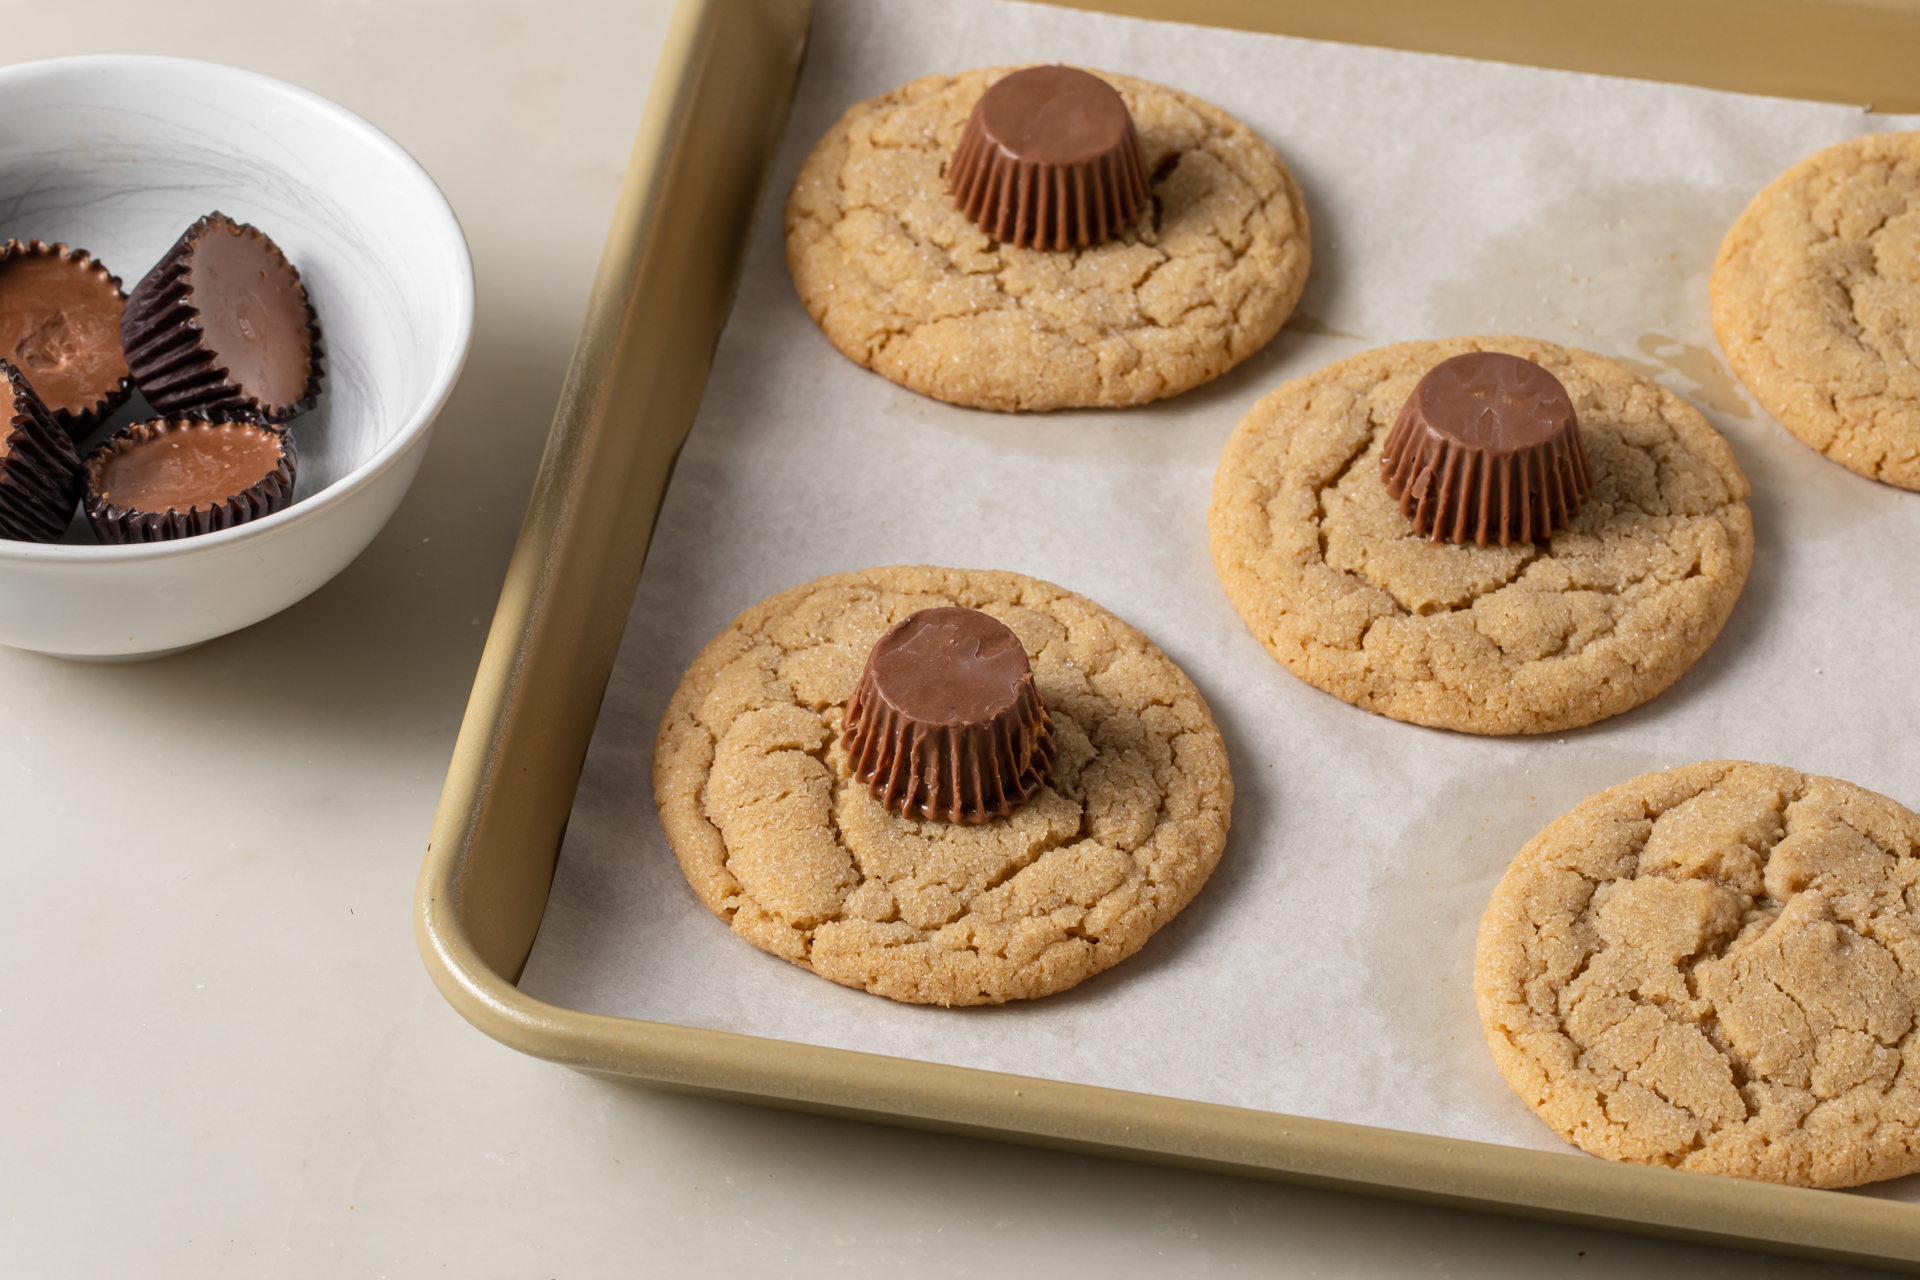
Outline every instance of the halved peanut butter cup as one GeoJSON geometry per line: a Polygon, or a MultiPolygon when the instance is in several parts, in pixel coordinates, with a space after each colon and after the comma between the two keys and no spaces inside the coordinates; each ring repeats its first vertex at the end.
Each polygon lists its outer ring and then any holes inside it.
{"type": "Polygon", "coordinates": [[[189,537],[230,528],[284,509],[292,502],[298,460],[288,434],[259,421],[178,419],[136,423],[94,449],[85,461],[85,510],[97,537],[104,543],[147,543],[189,537]]]}
{"type": "Polygon", "coordinates": [[[0,357],[0,469],[0,537],[19,541],[48,542],[57,541],[71,521],[82,487],[81,464],[70,437],[43,404],[27,378],[12,362],[0,357]]]}
{"type": "Polygon", "coordinates": [[[131,394],[132,385],[121,345],[121,326],[126,299],[118,278],[83,250],[36,240],[9,240],[0,251],[0,355],[20,369],[57,423],[76,443],[122,406],[131,394]]]}

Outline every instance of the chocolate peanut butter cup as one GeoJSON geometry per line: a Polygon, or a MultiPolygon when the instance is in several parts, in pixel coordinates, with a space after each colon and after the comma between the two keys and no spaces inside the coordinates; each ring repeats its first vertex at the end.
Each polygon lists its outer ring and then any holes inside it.
{"type": "Polygon", "coordinates": [[[961,213],[996,239],[1018,247],[1057,250],[1095,246],[1117,237],[1135,221],[1151,200],[1150,180],[1137,130],[1119,93],[1103,79],[1076,68],[1056,65],[1025,68],[997,80],[976,102],[949,164],[949,189],[961,213]]]}
{"type": "Polygon", "coordinates": [[[292,439],[284,432],[257,421],[158,420],[132,425],[92,451],[84,464],[85,510],[98,539],[104,543],[146,543],[189,537],[229,528],[276,512],[291,505],[297,466],[292,439]]]}
{"type": "Polygon", "coordinates": [[[266,234],[214,212],[196,221],[129,295],[121,332],[132,379],[153,407],[163,413],[213,418],[251,416],[280,423],[313,406],[319,392],[323,365],[319,324],[296,269],[266,234]]]}
{"type": "Polygon", "coordinates": [[[1510,545],[1515,542],[1544,541],[1575,517],[1591,491],[1591,470],[1569,394],[1552,372],[1529,360],[1499,352],[1469,352],[1440,362],[1419,380],[1386,439],[1381,459],[1382,479],[1417,533],[1438,542],[1510,545]]]}
{"type": "Polygon", "coordinates": [[[903,816],[974,825],[1005,817],[1045,786],[1056,749],[1051,722],[1034,682],[1024,648],[1011,630],[988,614],[967,608],[941,607],[918,611],[890,629],[873,647],[845,715],[842,742],[854,775],[884,807],[903,816]]]}
{"type": "Polygon", "coordinates": [[[0,252],[0,355],[20,369],[57,423],[77,443],[128,400],[132,385],[121,344],[121,323],[126,301],[119,279],[83,250],[36,240],[9,240],[0,252]]]}
{"type": "Polygon", "coordinates": [[[0,403],[4,404],[5,419],[0,424],[0,537],[20,541],[49,542],[57,540],[69,525],[82,488],[82,467],[71,438],[37,396],[29,380],[9,361],[0,357],[0,403]]]}

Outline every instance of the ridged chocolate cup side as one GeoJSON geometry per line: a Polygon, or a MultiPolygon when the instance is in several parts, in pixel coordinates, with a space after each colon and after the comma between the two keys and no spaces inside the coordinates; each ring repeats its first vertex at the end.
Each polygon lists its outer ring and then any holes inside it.
{"type": "MultiPolygon", "coordinates": [[[[956,622],[969,631],[966,639],[988,632],[1002,633],[1018,649],[1018,641],[1000,622],[974,610],[945,608],[920,611],[890,629],[872,649],[845,715],[841,740],[853,775],[884,808],[904,816],[975,826],[1006,817],[1045,787],[1057,749],[1052,724],[1021,649],[1015,675],[1010,654],[986,688],[961,688],[962,698],[986,702],[983,714],[939,717],[917,716],[895,678],[891,688],[887,661],[918,628],[956,622]]],[[[971,674],[965,671],[934,673],[964,686],[971,674]]]]}
{"type": "Polygon", "coordinates": [[[8,412],[0,439],[0,537],[19,541],[56,542],[71,521],[82,487],[81,464],[71,439],[37,397],[26,377],[10,362],[0,358],[0,397],[4,397],[8,412]]]}
{"type": "Polygon", "coordinates": [[[197,220],[135,287],[129,296],[122,324],[122,341],[133,381],[156,411],[175,416],[191,415],[212,420],[253,417],[279,424],[313,407],[321,390],[324,355],[318,319],[296,270],[270,238],[248,224],[236,223],[216,211],[197,220]],[[306,317],[309,369],[304,390],[298,398],[282,404],[267,404],[234,381],[208,344],[190,278],[193,254],[199,239],[213,231],[248,233],[259,238],[289,274],[301,297],[306,317]]]}
{"type": "Polygon", "coordinates": [[[974,106],[948,166],[949,190],[962,214],[998,241],[1019,247],[1055,251],[1096,246],[1117,237],[1133,224],[1151,200],[1151,184],[1137,130],[1118,92],[1096,75],[1065,66],[1040,66],[1014,72],[993,84],[974,106]]]}
{"type": "Polygon", "coordinates": [[[1592,488],[1591,468],[1570,397],[1554,374],[1530,361],[1501,352],[1471,352],[1445,360],[1424,375],[1406,401],[1383,446],[1380,476],[1417,534],[1436,542],[1509,545],[1519,542],[1543,542],[1577,516],[1592,488]]]}
{"type": "MultiPolygon", "coordinates": [[[[41,403],[76,444],[125,404],[134,387],[121,350],[120,328],[127,299],[121,280],[85,250],[72,248],[63,243],[48,244],[36,238],[23,242],[11,238],[0,252],[0,279],[15,264],[33,260],[65,263],[76,284],[97,288],[99,306],[115,313],[103,343],[111,346],[112,363],[117,362],[119,372],[91,382],[83,391],[83,404],[51,403],[48,395],[41,395],[41,403]]],[[[32,333],[22,335],[12,351],[0,351],[32,381],[35,348],[54,347],[74,340],[74,335],[64,332],[58,334],[32,333]]]]}
{"type": "Polygon", "coordinates": [[[190,537],[234,527],[282,510],[292,504],[298,459],[290,433],[265,422],[240,419],[195,419],[152,420],[131,425],[90,451],[81,470],[85,512],[99,542],[111,544],[150,543],[190,537]],[[113,503],[102,490],[103,471],[109,459],[171,432],[185,429],[253,429],[273,438],[279,450],[278,464],[256,483],[238,494],[182,512],[170,506],[165,511],[145,511],[113,503]]]}

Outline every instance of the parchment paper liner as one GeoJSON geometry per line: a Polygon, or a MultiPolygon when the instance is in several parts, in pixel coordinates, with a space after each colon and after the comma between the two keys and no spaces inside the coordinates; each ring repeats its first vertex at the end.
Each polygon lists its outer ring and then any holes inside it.
{"type": "MultiPolygon", "coordinates": [[[[670,1024],[899,1057],[1280,1113],[1502,1144],[1586,1164],[1515,1098],[1487,1057],[1471,999],[1473,930],[1507,861],[1553,816],[1628,775],[1723,754],[1809,762],[1913,805],[1913,683],[1873,678],[1914,649],[1916,601],[1865,590],[1901,567],[1889,548],[1920,536],[1920,502],[1820,462],[1739,395],[1714,347],[1703,294],[1717,244],[1750,195],[1804,153],[1871,128],[1920,128],[1920,117],[1876,120],[1857,109],[1205,28],[1149,24],[1040,5],[819,0],[789,136],[710,384],[663,505],[520,992],[566,1009],[670,1024]],[[692,899],[633,770],[687,664],[746,600],[846,565],[957,555],[1075,585],[1144,625],[1212,702],[1236,765],[1235,827],[1212,887],[1127,966],[1062,998],[941,1021],[769,965],[692,899]],[[1405,336],[1518,331],[1639,362],[1708,413],[1753,483],[1762,548],[1727,630],[1678,686],[1638,711],[1556,738],[1469,738],[1369,716],[1296,680],[1251,639],[1214,583],[1203,520],[1221,443],[1248,403],[1326,362],[1405,336]],[[851,101],[929,73],[1019,59],[1064,59],[1194,87],[1278,146],[1306,184],[1316,224],[1365,249],[1329,250],[1290,331],[1211,390],[1052,431],[908,397],[856,366],[823,367],[815,324],[793,303],[783,253],[782,184],[851,101]],[[822,524],[820,494],[861,503],[859,517],[822,524]],[[1419,156],[1424,200],[1382,200],[1406,187],[1408,155],[1419,156]],[[1872,597],[1889,626],[1835,626],[1872,597]]],[[[1417,1151],[1403,1134],[1378,1134],[1378,1151],[1417,1151]]],[[[1920,1178],[1878,1191],[1920,1201],[1920,1178]]]]}

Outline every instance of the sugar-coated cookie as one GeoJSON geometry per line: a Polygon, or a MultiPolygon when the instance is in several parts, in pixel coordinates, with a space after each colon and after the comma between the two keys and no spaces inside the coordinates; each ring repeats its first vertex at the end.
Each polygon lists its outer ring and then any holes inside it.
{"type": "Polygon", "coordinates": [[[1724,440],[1680,397],[1604,357],[1521,337],[1473,337],[1399,344],[1355,355],[1286,384],[1256,404],[1234,431],[1219,461],[1209,515],[1211,552],[1225,592],[1258,640],[1296,676],[1359,707],[1413,723],[1486,734],[1545,733],[1576,727],[1628,710],[1665,690],[1707,649],[1726,621],[1745,582],[1754,549],[1747,483],[1724,440]],[[1576,517],[1547,542],[1481,546],[1435,543],[1418,536],[1381,479],[1380,455],[1386,436],[1420,376],[1444,359],[1477,349],[1510,352],[1549,369],[1570,394],[1592,471],[1592,493],[1576,517]]]}
{"type": "Polygon", "coordinates": [[[1855,138],[1820,151],[1788,170],[1758,194],[1730,229],[1719,250],[1710,283],[1712,325],[1734,371],[1769,413],[1798,439],[1857,473],[1909,490],[1920,490],[1920,133],[1889,133],[1855,138]]]}
{"type": "Polygon", "coordinates": [[[1479,930],[1474,985],[1484,1032],[1498,1068],[1517,1094],[1563,1138],[1606,1158],[1806,1186],[1841,1187],[1920,1172],[1920,913],[1920,815],[1854,784],[1771,766],[1721,761],[1644,775],[1586,799],[1525,846],[1496,887],[1479,930]]]}
{"type": "Polygon", "coordinates": [[[1120,93],[1137,126],[1152,184],[1153,202],[1123,237],[1091,249],[1051,252],[1000,244],[962,215],[948,191],[946,168],[976,100],[1013,67],[925,77],[852,107],[815,147],[794,183],[785,211],[786,257],[800,299],[835,347],[851,359],[914,391],[961,406],[1004,411],[1135,405],[1171,396],[1217,376],[1269,342],[1293,308],[1308,278],[1309,222],[1299,188],[1275,150],[1224,112],[1192,96],[1130,77],[1098,73],[1120,93]]]}
{"type": "Polygon", "coordinates": [[[671,700],[655,743],[653,780],[661,821],[688,882],[706,906],[752,944],[837,982],[904,1001],[945,1005],[993,1004],[1056,993],[1130,956],[1198,893],[1220,856],[1228,829],[1233,787],[1222,739],[1203,698],[1183,673],[1141,633],[1081,596],[1015,573],[890,566],[831,576],[789,589],[747,610],[701,651],[671,700]],[[1056,750],[1047,786],[1008,817],[974,826],[905,818],[887,811],[851,775],[840,738],[843,716],[874,642],[911,613],[948,604],[977,609],[1006,623],[1023,645],[1052,723],[1056,750]]]}

